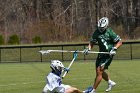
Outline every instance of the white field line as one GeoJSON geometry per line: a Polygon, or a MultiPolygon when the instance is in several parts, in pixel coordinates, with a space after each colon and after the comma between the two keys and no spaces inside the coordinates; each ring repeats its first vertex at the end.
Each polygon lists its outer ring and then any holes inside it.
{"type": "MultiPolygon", "coordinates": [[[[1,87],[14,86],[21,85],[25,85],[38,83],[43,83],[47,81],[39,81],[37,82],[28,82],[16,83],[4,84],[0,84],[0,88],[1,87]]],[[[93,78],[80,78],[84,80],[84,79],[88,80],[93,78]]],[[[71,79],[66,79],[69,80],[77,80],[77,78],[73,78],[71,79]]]]}

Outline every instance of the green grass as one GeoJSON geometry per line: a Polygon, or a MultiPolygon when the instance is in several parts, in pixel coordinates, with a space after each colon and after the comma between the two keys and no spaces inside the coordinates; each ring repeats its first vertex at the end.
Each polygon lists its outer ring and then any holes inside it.
{"type": "MultiPolygon", "coordinates": [[[[49,66],[50,64],[46,62],[47,63],[11,63],[7,64],[7,63],[0,64],[0,93],[41,93],[42,90],[45,85],[45,77],[50,70],[49,66]]],[[[140,91],[140,76],[139,72],[140,70],[139,66],[140,64],[139,60],[115,60],[111,65],[108,72],[111,76],[111,79],[115,81],[117,84],[114,88],[110,93],[139,93],[140,91]]],[[[72,66],[71,70],[67,75],[63,81],[63,83],[71,85],[80,89],[83,90],[87,88],[89,86],[94,82],[95,74],[95,65],[93,62],[85,61],[80,61],[82,62],[76,61],[72,66]]],[[[107,87],[107,83],[103,80],[102,81],[98,88],[97,89],[97,93],[106,93],[104,92],[107,87]]],[[[64,66],[68,66],[69,62],[64,62],[64,66]]]]}

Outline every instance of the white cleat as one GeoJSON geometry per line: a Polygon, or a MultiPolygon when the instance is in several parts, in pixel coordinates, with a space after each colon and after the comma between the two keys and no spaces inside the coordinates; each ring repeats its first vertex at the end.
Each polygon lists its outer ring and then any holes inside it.
{"type": "Polygon", "coordinates": [[[83,91],[83,93],[96,93],[96,92],[92,90],[93,91],[89,92],[83,91]]]}
{"type": "Polygon", "coordinates": [[[107,92],[111,91],[112,87],[113,87],[117,84],[115,82],[111,81],[112,82],[108,84],[108,88],[106,89],[106,93],[107,92]]]}

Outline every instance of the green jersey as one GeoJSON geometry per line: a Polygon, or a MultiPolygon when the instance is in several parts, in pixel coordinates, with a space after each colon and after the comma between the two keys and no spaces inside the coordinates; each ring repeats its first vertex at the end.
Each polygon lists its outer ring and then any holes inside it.
{"type": "Polygon", "coordinates": [[[114,32],[113,31],[111,28],[107,28],[106,31],[105,31],[101,33],[98,29],[96,30],[95,31],[92,36],[90,42],[94,44],[97,42],[98,42],[99,48],[100,51],[105,52],[109,52],[114,45],[115,44],[119,41],[121,40],[120,36],[118,35],[114,32]]]}

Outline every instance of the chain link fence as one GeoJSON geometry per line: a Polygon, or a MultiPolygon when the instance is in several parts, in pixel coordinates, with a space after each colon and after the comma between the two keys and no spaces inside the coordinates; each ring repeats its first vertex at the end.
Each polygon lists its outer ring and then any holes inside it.
{"type": "MultiPolygon", "coordinates": [[[[0,63],[4,63],[25,62],[50,62],[50,60],[58,59],[59,60],[64,61],[68,61],[72,60],[73,56],[73,54],[71,53],[50,53],[46,55],[40,55],[42,54],[38,52],[41,50],[83,50],[88,44],[89,43],[86,43],[82,44],[71,44],[53,45],[39,45],[21,46],[0,46],[0,63]]],[[[140,42],[123,42],[123,45],[118,49],[117,53],[114,58],[114,59],[119,60],[129,60],[140,59],[140,42]]],[[[77,60],[96,60],[97,54],[94,54],[84,55],[81,53],[79,53],[78,56],[77,60]]],[[[91,50],[95,51],[98,51],[98,45],[94,45],[96,46],[91,50]]]]}

